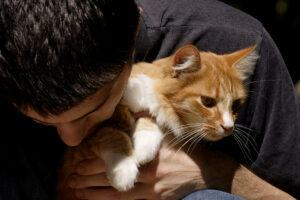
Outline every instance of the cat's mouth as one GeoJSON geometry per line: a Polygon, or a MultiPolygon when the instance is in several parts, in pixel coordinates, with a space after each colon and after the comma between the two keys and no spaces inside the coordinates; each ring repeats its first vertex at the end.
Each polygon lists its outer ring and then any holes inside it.
{"type": "Polygon", "coordinates": [[[205,137],[206,140],[211,141],[217,141],[229,136],[230,134],[231,136],[233,132],[232,129],[229,129],[225,130],[221,127],[215,130],[213,130],[207,131],[207,133],[205,137]]]}
{"type": "Polygon", "coordinates": [[[187,134],[194,137],[196,135],[198,135],[198,138],[201,138],[207,141],[218,141],[233,134],[233,132],[232,128],[225,129],[221,126],[218,126],[210,124],[208,125],[209,124],[201,126],[194,127],[188,130],[185,134],[187,134]]]}
{"type": "Polygon", "coordinates": [[[205,136],[205,139],[209,141],[217,141],[222,139],[227,136],[223,136],[213,133],[210,134],[207,134],[207,136],[205,136]]]}

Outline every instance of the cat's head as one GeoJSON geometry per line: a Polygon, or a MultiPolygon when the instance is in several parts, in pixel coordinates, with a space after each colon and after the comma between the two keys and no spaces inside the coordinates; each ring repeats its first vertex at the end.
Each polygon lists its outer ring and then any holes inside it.
{"type": "Polygon", "coordinates": [[[179,49],[174,55],[163,61],[164,64],[168,63],[170,71],[169,83],[173,86],[162,88],[167,88],[164,92],[166,98],[171,104],[177,115],[180,122],[180,128],[187,134],[202,135],[206,140],[215,141],[221,139],[231,134],[234,127],[234,122],[242,105],[246,101],[247,91],[243,81],[249,77],[253,73],[258,57],[256,50],[256,46],[249,47],[235,52],[223,55],[219,55],[209,52],[201,52],[194,46],[188,45],[179,49]]]}

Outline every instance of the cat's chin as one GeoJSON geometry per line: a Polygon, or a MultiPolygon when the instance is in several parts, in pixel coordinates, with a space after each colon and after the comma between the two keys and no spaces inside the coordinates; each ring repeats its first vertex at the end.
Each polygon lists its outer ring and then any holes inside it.
{"type": "Polygon", "coordinates": [[[224,134],[212,133],[208,133],[205,137],[206,140],[209,141],[218,141],[228,136],[224,134]]]}

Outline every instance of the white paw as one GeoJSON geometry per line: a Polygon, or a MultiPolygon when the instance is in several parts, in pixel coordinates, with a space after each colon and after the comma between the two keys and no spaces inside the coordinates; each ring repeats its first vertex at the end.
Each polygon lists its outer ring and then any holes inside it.
{"type": "Polygon", "coordinates": [[[119,160],[120,161],[115,162],[113,166],[110,167],[112,168],[108,170],[108,178],[110,181],[111,185],[119,191],[127,191],[134,187],[134,184],[137,178],[139,173],[138,168],[136,161],[136,160],[131,157],[124,157],[119,160]]]}
{"type": "Polygon", "coordinates": [[[134,155],[136,159],[138,164],[144,164],[153,160],[155,157],[160,147],[161,143],[163,139],[163,135],[159,129],[157,129],[153,131],[145,130],[141,130],[135,133],[134,138],[134,155]]]}

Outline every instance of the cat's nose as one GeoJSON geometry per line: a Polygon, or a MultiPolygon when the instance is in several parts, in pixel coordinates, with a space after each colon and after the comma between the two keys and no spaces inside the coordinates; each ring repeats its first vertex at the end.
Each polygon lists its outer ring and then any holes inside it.
{"type": "Polygon", "coordinates": [[[221,124],[221,126],[223,129],[225,134],[227,135],[231,134],[233,130],[233,126],[226,126],[221,124]]]}
{"type": "Polygon", "coordinates": [[[224,134],[228,135],[231,134],[231,133],[233,129],[234,123],[232,115],[228,112],[224,112],[223,115],[223,121],[220,123],[222,124],[220,124],[224,131],[224,134]]]}

